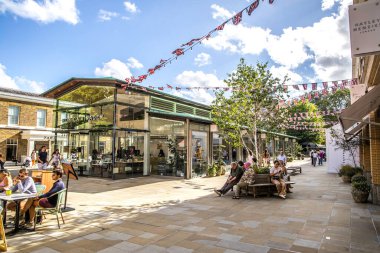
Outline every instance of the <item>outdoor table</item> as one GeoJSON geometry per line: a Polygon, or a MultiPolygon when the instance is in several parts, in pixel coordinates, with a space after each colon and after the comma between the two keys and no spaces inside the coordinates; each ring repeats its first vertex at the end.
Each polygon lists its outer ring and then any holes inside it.
{"type": "Polygon", "coordinates": [[[11,195],[7,196],[4,191],[4,193],[0,193],[0,200],[3,200],[3,205],[4,211],[3,222],[4,226],[6,222],[6,207],[7,201],[14,201],[16,204],[16,208],[15,221],[14,230],[10,232],[12,233],[10,234],[14,234],[18,232],[19,228],[19,221],[20,207],[20,203],[21,201],[26,199],[33,198],[37,197],[37,194],[19,193],[12,193],[11,195]]]}

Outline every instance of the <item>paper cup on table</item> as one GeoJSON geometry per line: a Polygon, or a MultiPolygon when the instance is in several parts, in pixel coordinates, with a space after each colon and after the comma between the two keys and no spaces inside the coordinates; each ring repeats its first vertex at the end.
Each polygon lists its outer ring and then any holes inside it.
{"type": "Polygon", "coordinates": [[[10,196],[12,194],[12,190],[6,190],[5,194],[6,192],[6,196],[10,196]]]}

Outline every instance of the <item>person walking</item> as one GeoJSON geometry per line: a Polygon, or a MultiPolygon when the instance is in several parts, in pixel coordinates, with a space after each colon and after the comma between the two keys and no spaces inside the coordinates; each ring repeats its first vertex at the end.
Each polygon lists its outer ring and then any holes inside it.
{"type": "Polygon", "coordinates": [[[312,164],[315,168],[317,162],[318,156],[318,154],[315,150],[312,155],[312,164]]]}
{"type": "Polygon", "coordinates": [[[47,168],[47,159],[48,155],[46,150],[46,146],[42,146],[38,153],[38,168],[44,170],[48,169],[47,168]]]}

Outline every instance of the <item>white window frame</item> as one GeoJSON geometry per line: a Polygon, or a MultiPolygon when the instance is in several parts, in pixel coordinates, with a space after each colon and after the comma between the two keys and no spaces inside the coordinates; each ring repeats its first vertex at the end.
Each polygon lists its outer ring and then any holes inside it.
{"type": "Polygon", "coordinates": [[[46,127],[46,126],[47,110],[45,109],[38,109],[37,112],[37,118],[36,116],[37,123],[36,121],[37,127],[45,127],[46,127]],[[39,120],[40,120],[39,116],[39,112],[43,112],[44,114],[44,121],[43,125],[39,125],[39,120]]]}
{"type": "Polygon", "coordinates": [[[19,119],[20,111],[20,107],[18,106],[9,106],[8,109],[8,125],[19,125],[19,119]],[[13,108],[17,109],[17,115],[16,115],[10,114],[10,109],[13,108]],[[16,123],[12,123],[11,121],[11,117],[15,117],[17,116],[17,121],[16,123]]]}

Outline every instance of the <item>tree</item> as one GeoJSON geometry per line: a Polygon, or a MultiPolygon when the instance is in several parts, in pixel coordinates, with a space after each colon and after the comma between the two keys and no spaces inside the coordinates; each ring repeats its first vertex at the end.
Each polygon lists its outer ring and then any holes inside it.
{"type": "MultiPolygon", "coordinates": [[[[319,111],[328,111],[332,112],[339,111],[344,109],[348,106],[350,105],[350,90],[348,89],[345,89],[341,90],[337,90],[336,92],[328,94],[328,95],[319,96],[319,98],[314,98],[311,102],[315,104],[318,108],[319,111]]],[[[323,117],[327,125],[328,123],[338,121],[338,120],[337,116],[333,114],[328,114],[330,115],[324,115],[323,117]]]]}
{"type": "MultiPolygon", "coordinates": [[[[258,64],[254,67],[246,64],[242,58],[235,71],[227,76],[229,78],[224,81],[233,92],[228,98],[223,90],[215,93],[216,97],[212,104],[212,117],[225,141],[229,144],[236,147],[244,147],[250,155],[254,154],[258,158],[258,148],[257,133],[258,129],[270,131],[277,131],[282,122],[285,118],[284,109],[279,107],[279,101],[284,100],[284,90],[282,85],[280,85],[280,79],[274,78],[267,68],[267,64],[258,64]],[[248,138],[248,142],[252,144],[253,150],[249,148],[244,137],[248,138]]],[[[287,78],[282,81],[285,82],[287,78]]]]}
{"type": "Polygon", "coordinates": [[[350,153],[353,162],[355,167],[358,167],[356,160],[356,159],[359,149],[361,142],[360,138],[356,137],[349,139],[349,140],[345,138],[344,133],[342,129],[338,130],[339,129],[330,128],[330,132],[332,139],[332,143],[336,148],[337,149],[341,149],[350,153]]]}
{"type": "MultiPolygon", "coordinates": [[[[306,127],[307,129],[303,130],[289,129],[287,130],[287,134],[301,138],[301,143],[304,142],[324,143],[324,136],[322,131],[312,131],[312,129],[317,129],[323,127],[324,125],[323,117],[315,114],[318,110],[316,105],[307,101],[303,102],[299,102],[295,105],[289,108],[288,109],[289,117],[292,118],[296,112],[298,116],[300,112],[304,114],[307,113],[307,116],[300,121],[296,120],[291,122],[294,123],[286,126],[292,126],[300,128],[306,127]]],[[[297,119],[299,118],[297,115],[297,119]]]]}

